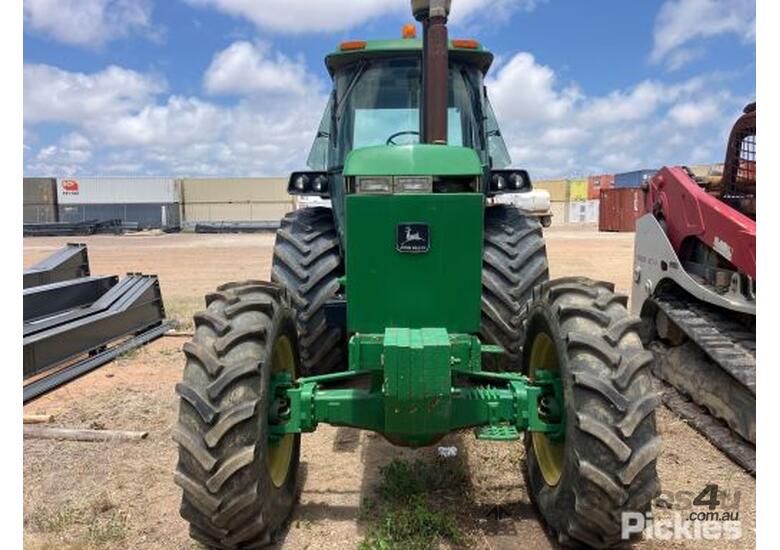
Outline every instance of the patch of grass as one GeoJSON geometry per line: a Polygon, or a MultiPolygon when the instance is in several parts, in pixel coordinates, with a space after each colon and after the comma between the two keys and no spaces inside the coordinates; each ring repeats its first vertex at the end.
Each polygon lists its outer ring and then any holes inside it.
{"type": "Polygon", "coordinates": [[[25,527],[28,531],[57,537],[58,547],[93,548],[115,545],[125,539],[127,535],[127,518],[125,513],[117,509],[107,495],[101,495],[92,502],[77,506],[71,503],[67,503],[55,509],[44,507],[36,509],[25,521],[25,527]]]}
{"type": "Polygon", "coordinates": [[[88,527],[86,535],[86,540],[96,545],[100,546],[118,542],[125,539],[127,532],[127,519],[124,513],[115,510],[103,517],[95,517],[88,527]]]}
{"type": "Polygon", "coordinates": [[[421,550],[434,547],[441,541],[464,545],[467,541],[453,514],[439,503],[431,499],[442,493],[462,494],[467,476],[460,461],[439,461],[428,463],[420,460],[406,461],[396,459],[380,469],[380,481],[377,487],[378,502],[368,498],[363,499],[360,517],[369,524],[365,538],[359,546],[360,550],[421,550]]]}
{"type": "Polygon", "coordinates": [[[31,513],[26,522],[31,531],[42,533],[59,533],[74,525],[81,523],[84,517],[84,511],[67,504],[54,510],[44,507],[38,508],[31,513]]]}
{"type": "Polygon", "coordinates": [[[381,479],[377,491],[380,497],[388,501],[399,501],[423,494],[429,494],[433,492],[458,492],[466,482],[466,474],[460,461],[438,461],[434,463],[427,463],[418,459],[412,462],[395,459],[387,465],[380,468],[381,479]]]}
{"type": "Polygon", "coordinates": [[[369,528],[366,538],[359,545],[359,550],[426,550],[436,546],[436,542],[443,539],[456,544],[463,544],[464,536],[458,528],[454,519],[450,514],[443,510],[433,508],[422,495],[417,495],[403,505],[392,506],[382,513],[375,525],[369,528]]]}

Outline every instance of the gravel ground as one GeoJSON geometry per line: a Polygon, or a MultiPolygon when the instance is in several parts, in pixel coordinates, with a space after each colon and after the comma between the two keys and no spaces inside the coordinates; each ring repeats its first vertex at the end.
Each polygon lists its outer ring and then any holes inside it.
{"type": "MultiPolygon", "coordinates": [[[[95,443],[24,440],[24,524],[26,548],[198,548],[188,537],[186,524],[178,517],[179,489],[171,480],[177,452],[170,436],[177,405],[173,391],[184,363],[180,349],[186,338],[165,337],[26,406],[25,413],[53,413],[56,426],[146,430],[150,436],[141,442],[95,443]]],[[[379,468],[397,458],[441,464],[435,448],[414,450],[395,448],[373,433],[325,426],[302,440],[301,498],[288,529],[278,544],[280,548],[354,548],[364,539],[370,523],[360,508],[375,496],[379,468]]],[[[168,315],[180,320],[185,329],[194,310],[202,307],[202,296],[223,281],[269,277],[273,236],[269,234],[245,235],[141,234],[117,237],[101,236],[78,239],[87,243],[94,274],[121,274],[130,270],[159,274],[168,315]]],[[[459,493],[442,495],[441,507],[451,512],[473,548],[555,548],[531,504],[522,476],[524,456],[522,444],[477,442],[469,431],[449,436],[441,445],[457,446],[456,466],[466,472],[466,482],[459,493]]],[[[642,540],[637,547],[749,548],[755,546],[755,479],[744,473],[689,427],[665,409],[658,410],[658,423],[665,447],[657,465],[664,493],[679,502],[682,490],[696,496],[710,483],[737,496],[742,535],[734,542],[642,540]]],[[[615,282],[619,291],[629,292],[633,234],[600,234],[591,226],[555,226],[546,232],[552,276],[583,275],[615,282]]],[[[24,240],[24,264],[28,266],[74,238],[30,238],[24,240]]],[[[671,518],[669,509],[655,508],[656,519],[671,518]]]]}

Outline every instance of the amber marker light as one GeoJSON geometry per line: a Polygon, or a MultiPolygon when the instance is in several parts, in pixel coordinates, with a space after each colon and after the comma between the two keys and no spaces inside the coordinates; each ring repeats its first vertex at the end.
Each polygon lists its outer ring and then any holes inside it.
{"type": "Polygon", "coordinates": [[[367,43],[366,41],[353,40],[351,41],[347,41],[341,42],[340,47],[340,51],[347,51],[363,49],[365,48],[367,43]]]}

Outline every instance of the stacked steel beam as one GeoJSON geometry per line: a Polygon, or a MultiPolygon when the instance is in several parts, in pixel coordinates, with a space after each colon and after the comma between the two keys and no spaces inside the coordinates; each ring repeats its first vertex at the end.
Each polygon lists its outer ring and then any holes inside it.
{"type": "Polygon", "coordinates": [[[31,400],[110,361],[114,358],[161,335],[169,329],[157,276],[131,273],[121,279],[115,276],[92,277],[90,273],[86,246],[82,244],[69,244],[24,273],[24,354],[23,375],[25,380],[32,379],[24,388],[24,402],[31,400]]]}

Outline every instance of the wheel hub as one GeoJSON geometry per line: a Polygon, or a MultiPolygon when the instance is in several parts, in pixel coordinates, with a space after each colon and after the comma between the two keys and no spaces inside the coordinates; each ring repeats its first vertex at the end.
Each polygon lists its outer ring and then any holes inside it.
{"type": "MultiPolygon", "coordinates": [[[[559,483],[563,470],[565,452],[564,437],[563,433],[549,434],[534,431],[531,436],[534,450],[542,475],[547,485],[554,486],[559,483]]],[[[535,337],[532,343],[529,373],[530,380],[534,382],[560,376],[560,369],[557,351],[551,338],[546,334],[540,331],[535,337]]],[[[539,416],[549,422],[560,422],[563,415],[562,403],[553,395],[545,394],[539,400],[539,416]]]]}
{"type": "MultiPolygon", "coordinates": [[[[292,459],[294,438],[294,434],[287,434],[280,438],[276,437],[269,437],[267,464],[272,482],[276,488],[281,487],[287,478],[292,459]]],[[[282,335],[278,337],[274,344],[271,361],[271,376],[286,373],[294,379],[294,358],[292,344],[287,336],[282,335]]],[[[279,417],[286,404],[278,403],[274,396],[270,395],[272,405],[269,417],[270,422],[275,417],[279,417]]],[[[273,385],[269,388],[273,391],[273,385]]]]}

